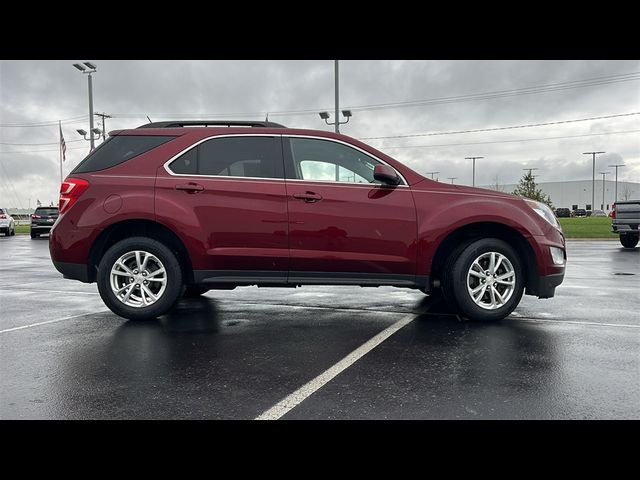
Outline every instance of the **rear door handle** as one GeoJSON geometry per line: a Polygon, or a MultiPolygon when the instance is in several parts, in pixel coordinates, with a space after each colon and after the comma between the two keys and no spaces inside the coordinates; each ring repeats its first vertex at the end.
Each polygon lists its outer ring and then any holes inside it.
{"type": "Polygon", "coordinates": [[[204,187],[201,185],[193,183],[188,183],[190,184],[183,184],[175,185],[175,189],[178,190],[186,191],[188,193],[197,193],[204,190],[204,187]]]}
{"type": "Polygon", "coordinates": [[[308,203],[313,203],[322,200],[322,196],[314,192],[308,191],[304,193],[294,193],[293,196],[296,199],[302,200],[308,203]]]}

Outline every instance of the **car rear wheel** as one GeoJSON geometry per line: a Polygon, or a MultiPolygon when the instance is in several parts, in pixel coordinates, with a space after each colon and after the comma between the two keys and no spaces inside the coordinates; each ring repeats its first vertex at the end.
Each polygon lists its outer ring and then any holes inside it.
{"type": "Polygon", "coordinates": [[[155,318],[169,311],[180,299],[183,289],[183,273],[176,255],[162,243],[146,237],[133,237],[121,241],[112,246],[103,256],[98,267],[97,281],[100,294],[107,307],[119,316],[133,320],[145,320],[155,318]]]}
{"type": "Polygon", "coordinates": [[[639,239],[639,235],[620,235],[620,241],[624,248],[634,248],[638,243],[639,239]]]}
{"type": "Polygon", "coordinates": [[[496,321],[507,317],[516,307],[520,301],[524,290],[524,274],[518,254],[504,241],[494,238],[488,238],[475,241],[462,245],[451,255],[443,272],[443,287],[445,299],[465,317],[477,321],[496,321]]]}

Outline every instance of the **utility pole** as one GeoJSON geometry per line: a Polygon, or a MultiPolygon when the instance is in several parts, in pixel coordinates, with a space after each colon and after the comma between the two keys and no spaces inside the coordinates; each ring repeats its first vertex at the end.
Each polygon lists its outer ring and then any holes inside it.
{"type": "Polygon", "coordinates": [[[472,159],[473,161],[473,175],[472,186],[475,186],[475,163],[476,159],[481,159],[485,157],[479,156],[477,157],[465,157],[465,159],[472,159]]]}
{"type": "MultiPolygon", "coordinates": [[[[102,119],[102,131],[103,143],[106,139],[105,119],[106,118],[112,118],[112,116],[105,113],[95,113],[95,116],[101,117],[102,119]]],[[[267,115],[267,122],[268,120],[268,113],[267,115]]]]}
{"type": "Polygon", "coordinates": [[[592,202],[591,207],[592,211],[594,209],[595,197],[595,155],[600,154],[607,153],[603,151],[595,151],[593,152],[586,152],[582,153],[585,154],[592,155],[593,160],[592,171],[592,202]]]}
{"type": "Polygon", "coordinates": [[[602,194],[602,202],[601,209],[604,210],[605,206],[605,176],[611,172],[598,172],[603,175],[602,194]]]}
{"type": "Polygon", "coordinates": [[[446,178],[451,180],[451,184],[455,183],[452,181],[456,179],[459,177],[448,177],[446,178]]]}
{"type": "Polygon", "coordinates": [[[432,181],[434,178],[434,174],[437,174],[441,172],[438,171],[435,171],[431,172],[426,172],[426,174],[430,174],[431,176],[432,181]]]}
{"type": "Polygon", "coordinates": [[[335,85],[335,120],[336,118],[335,125],[335,133],[339,133],[339,124],[338,120],[339,104],[339,61],[335,59],[334,63],[335,85]]]}
{"type": "Polygon", "coordinates": [[[618,201],[617,192],[618,172],[618,167],[622,167],[627,165],[623,164],[616,164],[614,165],[609,165],[609,167],[615,167],[615,192],[614,203],[618,201]]]}
{"type": "Polygon", "coordinates": [[[524,171],[528,170],[529,172],[530,177],[531,175],[533,170],[538,170],[538,168],[523,168],[524,171]]]}

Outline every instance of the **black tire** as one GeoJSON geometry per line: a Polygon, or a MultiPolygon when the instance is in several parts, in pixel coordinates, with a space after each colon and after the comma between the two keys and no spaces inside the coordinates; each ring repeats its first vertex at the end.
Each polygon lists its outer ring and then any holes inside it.
{"type": "Polygon", "coordinates": [[[639,235],[620,235],[620,241],[623,247],[628,248],[635,248],[635,247],[638,243],[639,239],[639,235]]]}
{"type": "Polygon", "coordinates": [[[495,238],[487,238],[468,242],[457,248],[450,256],[443,271],[442,287],[445,300],[460,312],[463,317],[476,321],[496,321],[504,319],[514,310],[519,303],[524,292],[525,280],[521,261],[516,251],[505,242],[495,238]],[[476,304],[468,291],[467,284],[467,276],[473,262],[481,255],[488,252],[498,252],[507,258],[513,267],[515,278],[514,290],[511,296],[502,306],[492,310],[485,309],[476,304]]]}
{"type": "Polygon", "coordinates": [[[40,235],[32,232],[30,235],[32,239],[38,238],[39,236],[40,235]]]}
{"type": "Polygon", "coordinates": [[[184,286],[182,268],[175,254],[163,244],[153,239],[145,237],[132,237],[123,240],[110,247],[103,256],[98,267],[97,280],[99,293],[104,302],[111,311],[120,316],[132,320],[147,320],[155,318],[168,312],[178,302],[182,295],[184,286]],[[134,250],[143,250],[156,256],[164,266],[166,274],[166,288],[161,297],[151,305],[143,307],[128,306],[118,299],[110,287],[110,272],[116,261],[123,255],[134,250]]]}
{"type": "Polygon", "coordinates": [[[183,296],[185,298],[195,298],[199,297],[210,290],[209,288],[198,285],[190,285],[186,287],[185,292],[183,296]]]}
{"type": "Polygon", "coordinates": [[[15,225],[13,229],[11,232],[11,236],[15,236],[16,232],[15,227],[15,225]]]}

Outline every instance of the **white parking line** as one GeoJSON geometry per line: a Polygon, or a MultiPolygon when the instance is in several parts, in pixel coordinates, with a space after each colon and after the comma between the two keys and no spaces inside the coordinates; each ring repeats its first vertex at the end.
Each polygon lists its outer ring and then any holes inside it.
{"type": "Polygon", "coordinates": [[[414,314],[410,314],[390,326],[375,336],[352,352],[340,361],[282,400],[275,405],[258,416],[255,420],[277,420],[283,416],[343,371],[352,365],[361,358],[396,332],[418,317],[414,314]]]}
{"type": "Polygon", "coordinates": [[[78,295],[76,294],[87,295],[99,295],[99,292],[89,292],[75,291],[53,290],[42,289],[20,288],[12,288],[14,287],[8,288],[0,287],[0,291],[6,291],[17,292],[15,291],[23,292],[46,293],[54,293],[71,294],[78,295]]]}
{"type": "Polygon", "coordinates": [[[640,328],[640,325],[626,324],[618,324],[595,322],[563,320],[561,319],[556,320],[544,319],[520,318],[510,318],[507,320],[514,321],[532,323],[543,323],[566,324],[571,324],[591,326],[621,327],[626,328],[640,328]]]}
{"type": "Polygon", "coordinates": [[[55,323],[75,318],[93,314],[107,312],[109,309],[98,310],[93,312],[74,315],[52,320],[45,321],[23,326],[10,328],[8,329],[0,330],[0,334],[34,327],[47,324],[55,323]]]}

